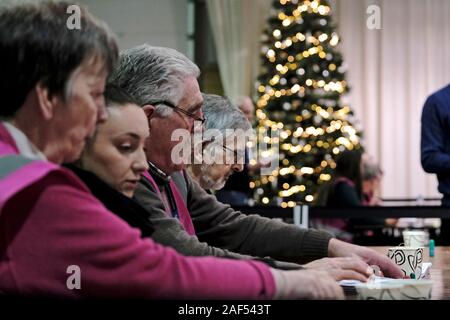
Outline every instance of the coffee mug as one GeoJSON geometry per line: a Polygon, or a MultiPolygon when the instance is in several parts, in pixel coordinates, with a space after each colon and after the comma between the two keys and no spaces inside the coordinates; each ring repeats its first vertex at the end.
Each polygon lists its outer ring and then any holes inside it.
{"type": "Polygon", "coordinates": [[[404,232],[403,230],[403,235],[404,243],[406,247],[424,247],[428,245],[428,233],[424,231],[418,230],[405,230],[404,232]]]}
{"type": "Polygon", "coordinates": [[[394,263],[398,265],[403,272],[405,276],[417,279],[420,277],[422,269],[423,257],[423,247],[403,247],[393,247],[388,249],[388,256],[394,263]]]}

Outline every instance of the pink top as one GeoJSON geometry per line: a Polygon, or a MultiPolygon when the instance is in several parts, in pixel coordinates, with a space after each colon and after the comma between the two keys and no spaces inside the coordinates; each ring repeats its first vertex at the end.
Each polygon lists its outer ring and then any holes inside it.
{"type": "MultiPolygon", "coordinates": [[[[44,161],[34,161],[3,177],[0,182],[0,292],[29,295],[55,295],[63,297],[129,297],[152,298],[199,298],[268,299],[274,295],[274,282],[268,267],[258,262],[228,260],[210,257],[183,257],[172,249],[161,246],[149,239],[142,239],[139,231],[131,228],[122,220],[110,212],[90,193],[85,185],[70,171],[44,161]],[[77,265],[81,271],[81,289],[69,289],[66,283],[71,274],[66,272],[70,265],[77,265]]],[[[5,128],[0,123],[0,160],[4,155],[17,153],[17,149],[5,128]]]]}

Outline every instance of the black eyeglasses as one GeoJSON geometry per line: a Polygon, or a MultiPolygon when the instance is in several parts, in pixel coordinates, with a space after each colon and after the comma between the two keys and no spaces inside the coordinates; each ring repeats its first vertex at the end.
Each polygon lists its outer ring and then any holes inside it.
{"type": "Polygon", "coordinates": [[[168,101],[155,101],[157,102],[152,102],[146,103],[154,106],[159,105],[161,104],[171,108],[195,120],[195,121],[199,121],[203,124],[205,124],[206,120],[206,118],[199,117],[192,113],[178,107],[168,101]]]}
{"type": "MultiPolygon", "coordinates": [[[[231,153],[233,158],[233,164],[244,164],[245,162],[245,151],[238,150],[234,150],[223,144],[215,140],[215,137],[211,137],[211,139],[204,142],[206,142],[213,143],[219,146],[221,146],[226,153],[231,153]]],[[[226,156],[228,160],[228,158],[230,157],[226,156]]]]}

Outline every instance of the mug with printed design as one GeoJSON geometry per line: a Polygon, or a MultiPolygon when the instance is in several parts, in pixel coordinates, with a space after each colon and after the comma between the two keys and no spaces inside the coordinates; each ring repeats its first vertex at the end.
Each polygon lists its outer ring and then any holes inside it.
{"type": "Polygon", "coordinates": [[[398,265],[403,272],[405,277],[417,279],[421,276],[423,260],[423,255],[424,247],[405,247],[399,246],[397,247],[392,247],[388,249],[388,256],[392,261],[398,265]]]}

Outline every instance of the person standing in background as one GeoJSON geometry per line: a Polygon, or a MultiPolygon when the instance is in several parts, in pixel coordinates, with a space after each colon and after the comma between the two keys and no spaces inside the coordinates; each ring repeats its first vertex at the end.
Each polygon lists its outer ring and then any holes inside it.
{"type": "MultiPolygon", "coordinates": [[[[422,110],[421,127],[421,163],[425,172],[437,174],[438,182],[438,190],[443,196],[441,204],[445,207],[450,207],[450,84],[445,87],[430,95],[427,99],[422,110]]],[[[439,245],[450,244],[450,221],[447,219],[442,219],[441,231],[440,238],[437,239],[439,245]]]]}

